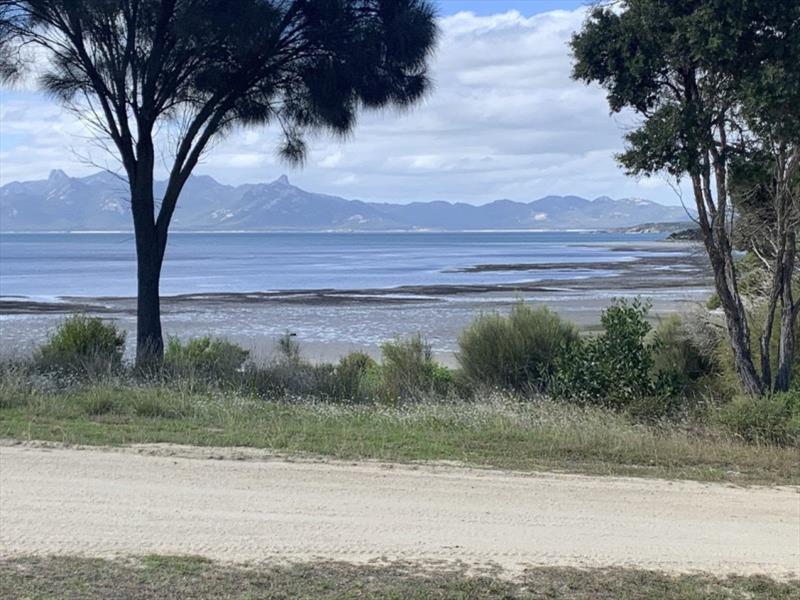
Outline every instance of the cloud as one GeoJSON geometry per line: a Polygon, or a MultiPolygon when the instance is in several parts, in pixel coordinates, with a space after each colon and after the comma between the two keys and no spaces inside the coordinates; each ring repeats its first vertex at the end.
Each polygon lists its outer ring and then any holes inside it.
{"type": "Polygon", "coordinates": [[[317,163],[318,167],[329,168],[334,168],[341,163],[344,156],[343,151],[337,151],[321,158],[317,163]]]}
{"type": "MultiPolygon", "coordinates": [[[[675,204],[678,198],[666,182],[658,178],[639,181],[624,176],[612,157],[623,148],[622,136],[636,121],[629,115],[610,116],[602,89],[570,80],[571,61],[567,42],[586,17],[584,8],[573,11],[554,11],[526,17],[514,11],[482,17],[464,12],[440,19],[442,38],[431,69],[436,86],[421,104],[409,110],[363,114],[355,132],[344,141],[318,136],[310,140],[311,153],[304,169],[296,170],[280,162],[275,155],[278,133],[270,130],[236,131],[218,143],[196,170],[227,183],[266,181],[286,171],[294,183],[310,190],[325,192],[335,185],[337,194],[369,200],[400,202],[435,199],[481,203],[501,198],[527,201],[546,194],[637,196],[675,204]]],[[[60,167],[71,173],[86,173],[95,169],[70,158],[68,147],[89,148],[85,141],[76,141],[74,134],[82,129],[71,115],[40,98],[27,93],[0,104],[3,137],[14,135],[13,142],[0,143],[0,181],[45,176],[51,168],[60,167]]]]}

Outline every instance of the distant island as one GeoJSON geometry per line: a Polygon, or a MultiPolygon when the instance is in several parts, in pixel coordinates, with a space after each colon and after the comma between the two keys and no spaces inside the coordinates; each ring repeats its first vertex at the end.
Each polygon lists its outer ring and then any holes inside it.
{"type": "MultiPolygon", "coordinates": [[[[271,182],[232,186],[223,184],[208,176],[193,176],[187,182],[174,219],[173,230],[226,231],[392,231],[541,230],[642,228],[647,231],[674,231],[679,227],[684,228],[690,219],[682,207],[667,206],[639,198],[613,199],[604,195],[592,200],[576,196],[546,196],[527,203],[502,199],[479,205],[438,201],[397,204],[368,202],[309,192],[291,184],[286,175],[271,182]]],[[[132,226],[126,183],[110,173],[100,172],[84,177],[71,177],[60,170],[53,170],[45,180],[8,183],[0,188],[0,230],[7,232],[64,231],[129,231],[132,226]]],[[[156,184],[156,195],[165,188],[164,181],[156,184]]]]}

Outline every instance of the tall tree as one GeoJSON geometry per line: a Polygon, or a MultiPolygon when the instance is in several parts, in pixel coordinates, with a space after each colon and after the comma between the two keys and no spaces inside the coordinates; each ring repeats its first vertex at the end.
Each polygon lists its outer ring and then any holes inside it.
{"type": "Polygon", "coordinates": [[[392,105],[407,106],[418,100],[428,88],[427,65],[437,37],[433,6],[423,0],[0,0],[0,76],[7,80],[21,75],[29,66],[38,70],[41,88],[87,118],[98,134],[110,140],[128,178],[138,264],[137,363],[157,362],[163,354],[159,293],[159,282],[171,220],[185,182],[212,140],[238,126],[274,125],[284,134],[280,152],[289,161],[302,162],[307,134],[321,130],[343,135],[353,130],[358,110],[392,105]],[[154,169],[157,159],[169,152],[169,177],[162,198],[154,196],[154,169]]]}
{"type": "Polygon", "coordinates": [[[791,278],[796,265],[798,189],[796,183],[800,114],[800,4],[795,0],[629,0],[594,8],[582,30],[573,37],[574,78],[602,84],[613,113],[632,108],[641,118],[641,125],[626,135],[627,149],[617,158],[630,174],[649,175],[659,172],[690,180],[699,225],[713,272],[715,286],[724,314],[736,367],[745,390],[752,394],[788,387],[794,353],[794,331],[799,308],[793,297],[791,278]],[[775,298],[765,334],[769,337],[776,305],[781,304],[780,360],[776,380],[771,379],[768,353],[760,374],[753,357],[747,309],[739,289],[733,238],[739,222],[732,187],[732,163],[761,157],[762,204],[769,204],[776,225],[771,229],[774,251],[766,259],[774,276],[770,296],[775,298]]]}

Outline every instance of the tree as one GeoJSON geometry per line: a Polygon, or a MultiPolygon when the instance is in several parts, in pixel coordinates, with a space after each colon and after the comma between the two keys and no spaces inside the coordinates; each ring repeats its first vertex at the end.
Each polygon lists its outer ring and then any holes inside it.
{"type": "Polygon", "coordinates": [[[437,37],[433,8],[423,0],[121,0],[0,0],[0,77],[9,81],[33,65],[40,71],[39,82],[44,90],[87,118],[99,136],[109,140],[125,171],[130,191],[137,257],[138,300],[137,317],[137,364],[161,361],[164,352],[160,318],[159,283],[171,220],[185,182],[212,140],[238,126],[276,125],[282,132],[281,155],[292,162],[303,162],[307,135],[320,130],[342,135],[352,131],[359,109],[411,105],[428,90],[427,64],[437,37]],[[154,198],[154,169],[157,159],[169,152],[169,180],[162,198],[154,198]]]}
{"type": "Polygon", "coordinates": [[[629,0],[610,6],[594,8],[582,30],[571,39],[575,59],[573,77],[586,82],[598,82],[606,89],[609,106],[614,113],[630,108],[642,118],[640,126],[626,135],[627,147],[617,158],[629,174],[648,176],[658,172],[690,180],[697,218],[714,277],[716,291],[724,314],[736,368],[745,389],[752,394],[787,389],[794,357],[794,330],[800,308],[793,297],[792,276],[797,264],[798,191],[797,180],[800,132],[800,4],[793,0],[629,0]],[[743,196],[735,194],[734,164],[754,164],[759,156],[761,167],[757,177],[761,191],[752,201],[772,215],[771,242],[773,252],[763,255],[773,276],[769,295],[775,299],[767,313],[766,335],[770,335],[776,305],[781,304],[780,354],[777,376],[772,382],[768,356],[760,374],[752,355],[747,309],[740,292],[734,249],[734,232],[740,223],[736,203],[743,196]]]}

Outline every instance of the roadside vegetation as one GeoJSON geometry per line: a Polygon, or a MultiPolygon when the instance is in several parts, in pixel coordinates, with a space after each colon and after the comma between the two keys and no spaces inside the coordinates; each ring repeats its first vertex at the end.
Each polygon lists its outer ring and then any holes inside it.
{"type": "Polygon", "coordinates": [[[261,566],[222,565],[200,557],[176,557],[152,555],[116,561],[73,557],[27,557],[0,561],[0,596],[9,597],[91,600],[112,597],[119,599],[204,598],[251,599],[285,598],[344,599],[352,598],[455,599],[471,598],[540,599],[566,597],[576,600],[696,600],[712,598],[723,600],[786,600],[798,598],[800,581],[781,582],[758,576],[717,578],[707,575],[671,575],[650,571],[626,569],[531,568],[513,580],[499,577],[488,568],[485,572],[442,566],[430,572],[422,565],[414,563],[390,563],[375,565],[358,565],[330,562],[261,566]]]}
{"type": "Polygon", "coordinates": [[[652,476],[749,483],[799,483],[800,397],[798,390],[756,398],[739,394],[725,359],[726,344],[712,324],[670,318],[651,329],[645,303],[617,301],[603,313],[601,332],[583,337],[554,313],[520,304],[508,315],[481,315],[460,339],[459,368],[452,370],[436,362],[429,346],[420,335],[385,343],[381,362],[361,353],[350,353],[335,364],[313,364],[304,360],[298,342],[288,335],[280,340],[278,356],[266,363],[253,362],[245,349],[222,339],[169,340],[161,369],[142,370],[123,362],[124,337],[113,324],[79,315],[66,320],[32,359],[7,362],[0,367],[0,438],[52,441],[74,444],[122,444],[163,442],[209,446],[245,446],[276,451],[392,461],[456,461],[471,465],[523,470],[566,470],[574,472],[652,476]]]}

